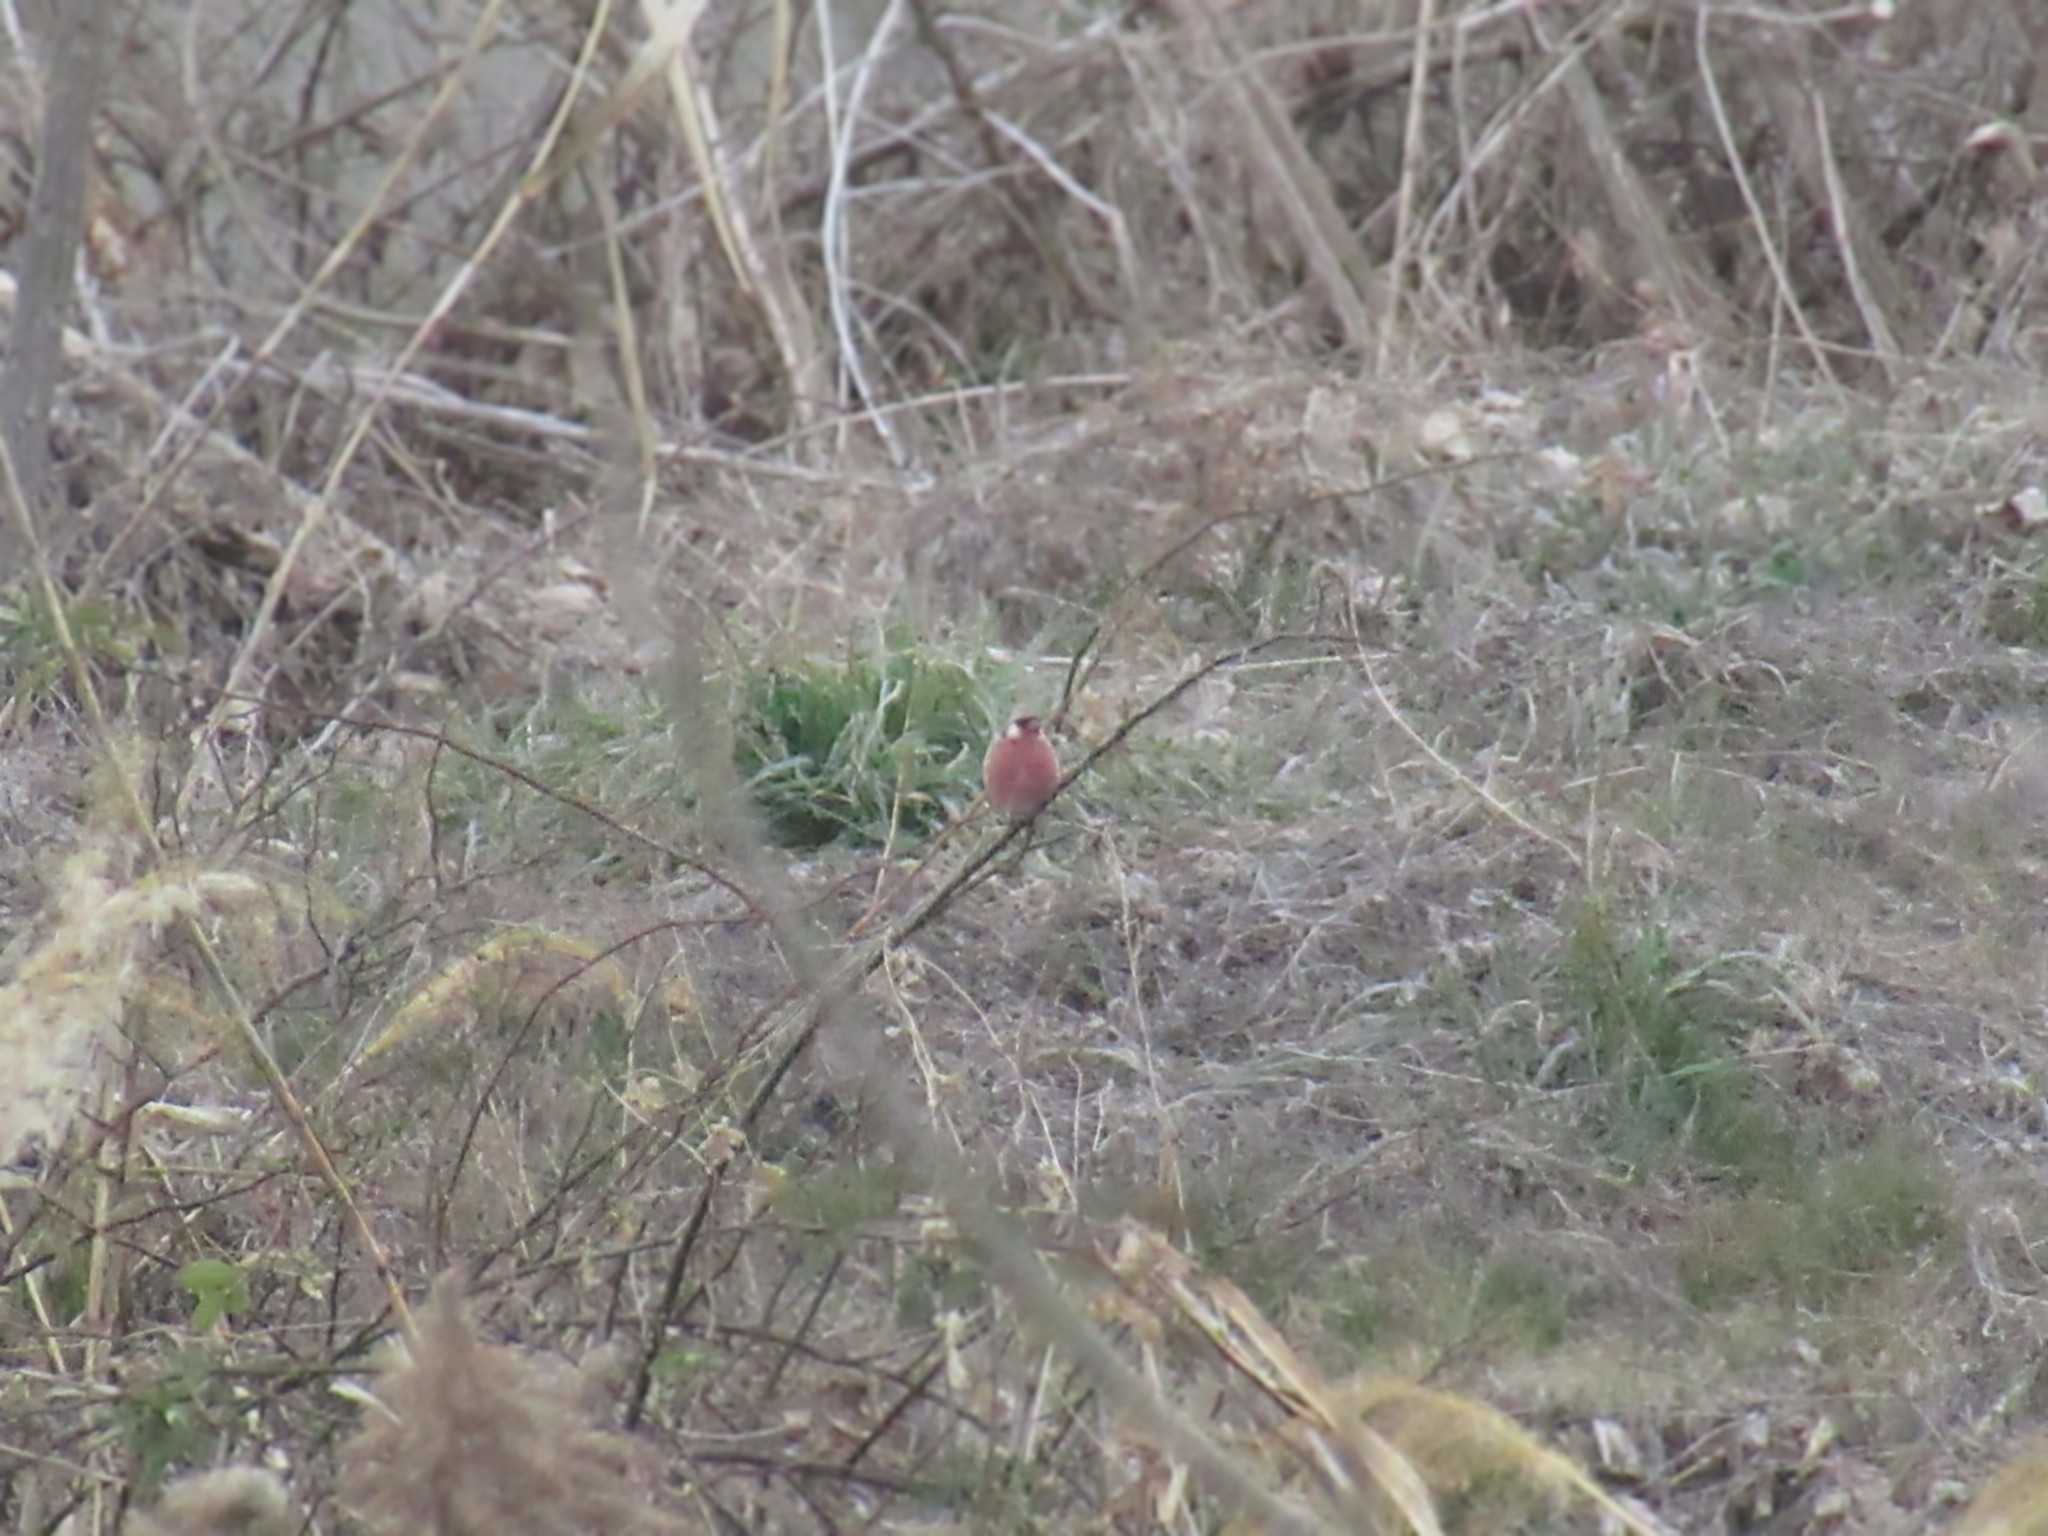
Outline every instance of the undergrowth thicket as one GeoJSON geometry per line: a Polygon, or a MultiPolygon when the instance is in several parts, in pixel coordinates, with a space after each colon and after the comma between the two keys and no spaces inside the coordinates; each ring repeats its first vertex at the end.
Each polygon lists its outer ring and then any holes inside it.
{"type": "Polygon", "coordinates": [[[21,1531],[1601,1530],[2020,1531],[2041,1526],[2041,997],[2048,624],[2042,569],[2044,24],[2025,3],[1841,6],[1089,3],[442,7],[430,29],[364,0],[308,10],[89,0],[7,13],[0,220],[12,315],[0,415],[0,1515],[21,1531]],[[1014,714],[1041,715],[1076,782],[1030,827],[999,825],[977,802],[983,748],[1014,714]]]}

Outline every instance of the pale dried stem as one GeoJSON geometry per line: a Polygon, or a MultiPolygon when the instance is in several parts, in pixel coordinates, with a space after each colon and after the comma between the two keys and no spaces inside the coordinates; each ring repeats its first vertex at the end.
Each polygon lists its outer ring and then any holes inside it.
{"type": "Polygon", "coordinates": [[[1859,260],[1853,231],[1859,226],[1853,217],[1831,141],[1825,100],[1816,93],[1811,103],[1816,137],[1815,152],[1821,168],[1828,201],[1832,231],[1850,290],[1880,363],[1889,379],[1896,385],[1900,350],[1882,306],[1876,301],[1859,260]]]}
{"type": "MultiPolygon", "coordinates": [[[[1171,0],[1171,8],[1196,45],[1206,70],[1213,75],[1243,134],[1244,142],[1261,171],[1266,190],[1280,200],[1297,247],[1337,318],[1348,347],[1362,356],[1368,351],[1375,333],[1373,297],[1382,288],[1332,196],[1327,178],[1301,143],[1287,117],[1258,73],[1228,42],[1221,17],[1210,0],[1171,0]]],[[[1380,323],[1389,324],[1383,303],[1380,323]]]]}
{"type": "MultiPolygon", "coordinates": [[[[1432,249],[1444,240],[1447,226],[1466,205],[1477,207],[1476,178],[1499,157],[1519,146],[1529,119],[1551,91],[1582,67],[1583,52],[1592,46],[1608,21],[1633,0],[1608,0],[1598,11],[1581,19],[1575,30],[1557,43],[1538,39],[1552,58],[1545,71],[1498,111],[1475,144],[1462,145],[1458,179],[1427,220],[1422,244],[1432,249]]],[[[1527,7],[1517,4],[1509,14],[1497,9],[1480,17],[1462,18],[1458,24],[1461,38],[1506,15],[1519,24],[1527,7]]]]}
{"type": "MultiPolygon", "coordinates": [[[[87,174],[93,146],[93,119],[104,78],[114,29],[112,0],[73,0],[56,10],[49,91],[44,94],[37,153],[40,169],[32,189],[25,236],[18,257],[24,302],[16,308],[8,341],[7,366],[0,373],[0,434],[5,436],[30,509],[40,505],[48,456],[48,421],[63,353],[63,318],[69,310],[83,230],[87,174]]],[[[7,540],[0,536],[0,555],[7,551],[7,540]]]]}
{"type": "MultiPolygon", "coordinates": [[[[1694,327],[1714,334],[1726,330],[1713,287],[1698,270],[1626,152],[1583,54],[1563,79],[1565,97],[1594,172],[1605,191],[1615,229],[1633,254],[1632,267],[1646,268],[1657,292],[1652,298],[1674,313],[1685,315],[1694,327]]],[[[1639,304],[1643,298],[1631,287],[1622,297],[1639,304]]]]}
{"type": "Polygon", "coordinates": [[[831,172],[825,198],[821,243],[826,274],[828,302],[838,346],[839,363],[852,382],[856,399],[899,475],[912,472],[912,459],[889,417],[870,409],[880,399],[866,365],[862,343],[855,333],[848,207],[852,150],[877,59],[885,55],[889,39],[904,11],[904,0],[890,0],[861,54],[843,110],[837,100],[837,70],[830,50],[831,26],[820,27],[820,38],[825,50],[824,70],[827,131],[831,141],[831,172]]]}
{"type": "Polygon", "coordinates": [[[1430,46],[1434,23],[1435,0],[1420,0],[1412,48],[1406,123],[1404,127],[1401,165],[1396,194],[1395,234],[1388,288],[1387,322],[1380,327],[1377,368],[1383,376],[1393,369],[1391,350],[1406,289],[1406,274],[1411,263],[1419,269],[1424,264],[1419,251],[1411,246],[1414,191],[1427,157],[1424,108],[1428,93],[1430,46]]]}
{"type": "MultiPolygon", "coordinates": [[[[825,407],[823,355],[809,310],[790,268],[785,242],[778,238],[764,251],[747,218],[744,200],[731,195],[713,101],[688,66],[687,35],[663,46],[664,70],[674,113],[698,173],[707,208],[729,264],[744,293],[760,307],[775,346],[788,387],[790,412],[799,425],[811,423],[825,407]]],[[[786,87],[784,58],[789,28],[786,0],[777,0],[775,77],[771,87],[772,108],[786,87]]],[[[658,17],[656,31],[661,35],[687,13],[685,33],[702,9],[702,0],[688,0],[658,17]]],[[[779,113],[771,110],[764,162],[772,171],[779,113]]],[[[652,15],[653,0],[642,0],[652,15]]]]}
{"type": "Polygon", "coordinates": [[[1842,388],[1823,345],[1810,324],[1778,250],[1776,240],[1743,163],[1718,82],[1709,47],[1710,6],[1701,5],[1695,15],[1695,50],[1699,65],[1699,77],[1724,153],[1724,162],[1738,188],[1763,255],[1770,268],[1783,312],[1789,315],[1806,346],[1816,371],[1839,392],[1842,388]]]}

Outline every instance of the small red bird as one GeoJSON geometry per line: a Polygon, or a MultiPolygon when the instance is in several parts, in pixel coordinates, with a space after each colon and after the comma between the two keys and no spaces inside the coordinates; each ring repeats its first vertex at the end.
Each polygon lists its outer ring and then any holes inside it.
{"type": "Polygon", "coordinates": [[[989,804],[999,813],[1015,821],[1031,817],[1047,803],[1060,782],[1060,767],[1053,746],[1044,734],[1038,716],[1018,716],[991,745],[984,759],[984,785],[989,804]]]}

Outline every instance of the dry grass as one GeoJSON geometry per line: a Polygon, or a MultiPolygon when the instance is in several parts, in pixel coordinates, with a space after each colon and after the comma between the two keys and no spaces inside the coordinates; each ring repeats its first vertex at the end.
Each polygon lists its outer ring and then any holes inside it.
{"type": "MultiPolygon", "coordinates": [[[[128,7],[84,197],[87,292],[65,309],[46,495],[10,510],[0,607],[0,1333],[0,1513],[21,1529],[359,1529],[1074,1530],[2031,1529],[2039,1516],[2044,1109],[2037,912],[2048,867],[2048,558],[2037,548],[2043,458],[2040,119],[2023,64],[2048,46],[2026,8],[1926,2],[1882,22],[1835,10],[1425,5],[1371,19],[1335,2],[892,6],[710,3],[650,16],[528,3],[458,7],[434,34],[362,0],[334,9],[128,7]],[[971,819],[981,734],[1025,708],[1054,718],[1073,781],[1021,850],[971,819]]],[[[9,56],[7,142],[35,153],[35,47],[9,56]]]]}
{"type": "Polygon", "coordinates": [[[344,1495],[372,1530],[466,1532],[660,1531],[685,1528],[657,1513],[645,1485],[655,1480],[645,1469],[635,1478],[639,1452],[629,1439],[589,1428],[579,1380],[567,1369],[552,1370],[514,1348],[484,1343],[462,1315],[460,1281],[444,1279],[422,1315],[418,1342],[410,1352],[385,1363],[362,1429],[343,1449],[344,1495]]]}

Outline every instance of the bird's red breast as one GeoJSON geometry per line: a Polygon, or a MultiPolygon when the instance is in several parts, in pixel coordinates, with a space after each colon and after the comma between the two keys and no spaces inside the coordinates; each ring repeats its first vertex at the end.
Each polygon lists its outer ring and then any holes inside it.
{"type": "Polygon", "coordinates": [[[991,745],[984,760],[984,786],[989,804],[998,812],[1016,821],[1029,817],[1043,807],[1059,784],[1060,770],[1056,754],[1036,716],[1018,716],[991,745]]]}

